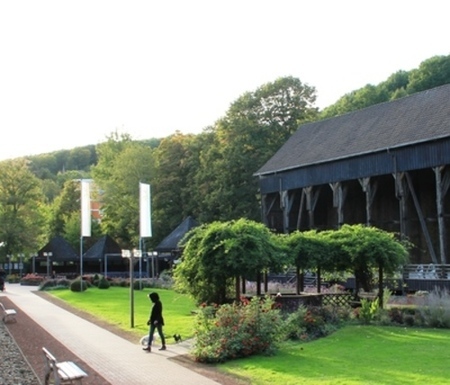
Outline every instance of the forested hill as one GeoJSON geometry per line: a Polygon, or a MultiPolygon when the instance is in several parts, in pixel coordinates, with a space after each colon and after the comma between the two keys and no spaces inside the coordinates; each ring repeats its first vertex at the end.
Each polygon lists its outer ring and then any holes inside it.
{"type": "Polygon", "coordinates": [[[389,76],[387,80],[375,85],[368,84],[361,88],[347,94],[342,97],[335,103],[324,109],[319,115],[320,119],[329,118],[384,102],[400,98],[415,93],[450,83],[450,55],[448,56],[435,56],[422,62],[417,69],[406,71],[401,70],[389,76]]]}

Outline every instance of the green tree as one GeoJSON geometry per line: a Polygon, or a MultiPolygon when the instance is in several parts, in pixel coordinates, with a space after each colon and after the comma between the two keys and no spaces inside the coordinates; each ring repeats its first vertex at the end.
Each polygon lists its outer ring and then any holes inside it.
{"type": "Polygon", "coordinates": [[[355,276],[356,284],[357,289],[362,288],[366,291],[371,291],[374,283],[374,270],[378,269],[379,275],[378,274],[380,304],[382,307],[382,295],[383,289],[382,282],[384,274],[389,275],[395,274],[400,267],[407,263],[408,257],[408,251],[407,244],[396,239],[396,235],[374,227],[367,227],[358,223],[357,225],[343,225],[340,229],[328,234],[333,240],[335,246],[342,250],[340,255],[347,255],[346,262],[338,267],[343,268],[346,266],[351,269],[355,276]]]}
{"type": "Polygon", "coordinates": [[[296,267],[297,283],[296,290],[298,295],[303,289],[303,271],[317,271],[318,278],[318,289],[320,293],[320,273],[322,270],[331,271],[335,268],[332,257],[333,249],[332,245],[326,237],[322,237],[320,233],[313,230],[305,232],[296,231],[289,234],[284,238],[287,248],[291,264],[292,264],[296,267]]]}
{"type": "Polygon", "coordinates": [[[154,182],[152,184],[152,219],[154,226],[154,236],[152,239],[154,246],[172,231],[189,215],[193,215],[194,206],[192,193],[193,189],[191,176],[197,172],[197,163],[195,161],[196,153],[191,144],[195,141],[195,135],[184,135],[179,132],[175,134],[163,139],[158,147],[154,152],[155,161],[156,165],[154,182]]]}
{"type": "Polygon", "coordinates": [[[369,84],[359,89],[346,94],[342,97],[334,104],[326,108],[321,112],[320,117],[323,119],[345,114],[346,113],[361,109],[376,104],[384,102],[390,99],[390,94],[388,93],[386,88],[381,85],[376,86],[369,84]]]}
{"type": "Polygon", "coordinates": [[[83,147],[77,147],[69,151],[67,162],[66,169],[71,170],[83,170],[88,171],[92,165],[96,163],[96,152],[94,146],[87,146],[83,147]]]}
{"type": "Polygon", "coordinates": [[[5,245],[0,249],[3,255],[22,253],[28,254],[34,252],[39,248],[43,241],[47,231],[46,219],[48,212],[47,208],[44,203],[44,195],[43,195],[40,182],[28,168],[28,162],[22,158],[0,163],[0,240],[5,245]]]}
{"type": "Polygon", "coordinates": [[[116,133],[110,137],[108,141],[100,145],[97,152],[99,157],[97,165],[91,170],[96,184],[101,192],[100,198],[103,214],[101,224],[102,232],[110,235],[125,247],[131,248],[139,246],[139,182],[152,184],[155,172],[155,165],[152,149],[138,142],[133,142],[128,135],[120,136],[116,133]]]}
{"type": "Polygon", "coordinates": [[[450,83],[450,55],[448,56],[435,56],[422,62],[419,67],[408,72],[403,70],[398,71],[390,76],[387,80],[382,82],[375,86],[370,84],[346,94],[339,99],[336,103],[325,108],[320,114],[321,119],[329,118],[340,115],[370,106],[376,104],[400,98],[414,93],[450,83]]]}
{"type": "Polygon", "coordinates": [[[65,183],[61,192],[54,201],[51,206],[52,212],[50,223],[50,229],[51,233],[49,237],[53,237],[57,235],[63,235],[64,231],[64,227],[69,217],[74,213],[80,213],[81,207],[79,181],[75,180],[70,180],[65,183]]]}
{"type": "Polygon", "coordinates": [[[450,83],[450,55],[446,56],[434,56],[422,62],[418,68],[411,71],[407,88],[408,95],[409,94],[422,91],[446,84],[450,83]]]}
{"type": "Polygon", "coordinates": [[[244,217],[255,220],[260,219],[260,215],[257,180],[252,176],[279,148],[298,128],[300,124],[315,118],[317,110],[313,105],[315,101],[315,89],[292,77],[286,77],[264,85],[253,92],[247,92],[235,101],[230,107],[225,116],[216,123],[213,130],[215,136],[210,146],[202,151],[200,169],[201,177],[197,179],[198,189],[204,193],[203,206],[206,211],[214,214],[214,220],[229,220],[244,217]]]}
{"type": "MultiPolygon", "coordinates": [[[[239,277],[253,276],[265,270],[280,271],[282,266],[286,263],[286,253],[267,228],[262,224],[245,219],[240,219],[235,221],[221,222],[215,222],[195,228],[188,233],[182,245],[184,249],[181,262],[175,270],[174,275],[177,287],[193,296],[199,303],[204,302],[221,304],[227,301],[232,297],[233,289],[233,282],[235,289],[239,287],[239,277]]],[[[235,296],[239,294],[236,289],[235,296]]]]}
{"type": "MultiPolygon", "coordinates": [[[[81,250],[81,235],[81,215],[80,210],[77,211],[73,211],[67,214],[64,219],[64,226],[62,235],[65,240],[76,250],[81,250]]],[[[92,219],[91,228],[91,237],[83,237],[83,253],[91,247],[95,242],[95,241],[101,237],[102,233],[99,222],[92,219]]]]}

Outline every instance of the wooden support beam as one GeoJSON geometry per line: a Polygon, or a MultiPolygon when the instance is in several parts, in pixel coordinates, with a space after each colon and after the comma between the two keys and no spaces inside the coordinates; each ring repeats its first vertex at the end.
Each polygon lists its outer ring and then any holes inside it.
{"type": "Polygon", "coordinates": [[[344,215],[343,208],[346,196],[347,191],[346,187],[343,187],[341,182],[337,182],[335,183],[331,183],[329,184],[333,192],[333,205],[336,209],[337,207],[338,224],[338,228],[340,228],[344,223],[344,215]]]}
{"type": "Polygon", "coordinates": [[[436,202],[437,212],[438,226],[439,236],[440,256],[441,264],[446,264],[446,253],[447,249],[446,240],[446,233],[444,215],[444,211],[443,198],[445,194],[443,185],[441,172],[443,171],[444,167],[436,167],[433,169],[435,174],[436,190],[436,202]]]}
{"type": "Polygon", "coordinates": [[[301,196],[299,206],[296,229],[299,230],[300,230],[301,223],[302,219],[302,213],[304,208],[305,202],[305,191],[303,188],[301,191],[301,196]]]}
{"type": "Polygon", "coordinates": [[[436,255],[434,250],[429,232],[418,200],[416,195],[415,190],[408,172],[405,173],[405,174],[408,185],[419,219],[421,226],[428,248],[432,261],[435,265],[438,263],[436,255]]]}
{"type": "Polygon", "coordinates": [[[371,178],[367,177],[369,178],[363,178],[359,179],[359,182],[365,195],[366,199],[366,226],[371,226],[372,222],[372,205],[374,200],[378,185],[376,181],[372,184],[370,183],[371,179],[371,178]]]}
{"type": "Polygon", "coordinates": [[[399,201],[399,213],[400,229],[400,233],[401,239],[405,239],[407,235],[406,224],[406,210],[407,212],[406,203],[406,197],[403,179],[404,177],[404,173],[395,172],[397,173],[392,174],[394,178],[395,184],[395,193],[396,197],[399,201]]]}

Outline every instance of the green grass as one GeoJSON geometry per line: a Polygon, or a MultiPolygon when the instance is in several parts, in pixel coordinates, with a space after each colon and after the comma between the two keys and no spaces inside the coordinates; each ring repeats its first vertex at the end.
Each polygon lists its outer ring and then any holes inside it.
{"type": "Polygon", "coordinates": [[[56,290],[47,292],[50,294],[65,301],[75,307],[85,311],[99,318],[117,326],[125,330],[134,332],[138,336],[142,336],[148,333],[148,329],[147,322],[149,318],[150,311],[153,304],[148,298],[148,294],[153,291],[158,293],[163,304],[163,314],[165,322],[164,333],[168,338],[168,344],[173,342],[172,336],[176,333],[181,335],[185,339],[193,336],[193,328],[192,328],[194,317],[191,312],[196,308],[195,304],[188,296],[177,293],[171,290],[159,289],[152,289],[138,290],[134,291],[134,328],[131,328],[131,319],[130,292],[129,288],[117,287],[111,287],[105,291],[94,287],[82,292],[73,292],[69,290],[56,290]]]}
{"type": "Polygon", "coordinates": [[[450,351],[450,330],[420,329],[413,329],[397,327],[347,326],[328,337],[304,344],[286,342],[275,357],[254,357],[233,361],[220,365],[221,370],[250,379],[251,385],[279,384],[288,385],[300,384],[311,385],[402,384],[449,384],[448,352],[450,351]]]}
{"type": "MultiPolygon", "coordinates": [[[[449,383],[448,355],[450,350],[450,330],[438,329],[366,326],[351,325],[344,328],[327,337],[309,343],[285,342],[275,357],[255,356],[228,362],[217,366],[218,370],[244,378],[253,385],[297,385],[357,385],[416,384],[423,383],[436,385],[449,383]]],[[[165,333],[169,338],[168,343],[174,342],[170,337],[175,333],[179,333],[185,338],[191,336],[194,318],[190,312],[196,308],[194,302],[187,297],[171,290],[157,289],[146,289],[134,292],[135,310],[135,332],[139,335],[144,335],[148,330],[146,323],[152,305],[147,296],[152,291],[158,292],[163,303],[165,322],[165,333]]],[[[112,287],[106,291],[92,288],[82,293],[74,293],[69,290],[53,291],[49,293],[77,307],[126,330],[130,330],[130,300],[128,288],[112,287]]]]}

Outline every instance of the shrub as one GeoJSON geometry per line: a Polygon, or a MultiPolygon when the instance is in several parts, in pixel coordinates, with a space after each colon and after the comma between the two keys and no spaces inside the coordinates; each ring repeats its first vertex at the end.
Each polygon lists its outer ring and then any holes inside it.
{"type": "Polygon", "coordinates": [[[43,280],[39,286],[39,290],[43,291],[47,291],[59,289],[66,289],[70,287],[71,281],[68,280],[64,278],[60,278],[62,279],[49,279],[43,280]]]}
{"type": "Polygon", "coordinates": [[[294,312],[289,314],[284,322],[284,330],[285,338],[295,340],[303,339],[303,340],[307,339],[306,329],[304,326],[304,320],[307,312],[307,308],[302,305],[294,312]]]}
{"type": "Polygon", "coordinates": [[[65,278],[60,278],[62,279],[57,279],[56,285],[60,287],[70,288],[71,281],[65,278]]]}
{"type": "Polygon", "coordinates": [[[202,305],[196,316],[195,329],[196,339],[192,351],[193,355],[197,361],[202,362],[214,363],[261,353],[269,354],[273,353],[281,336],[281,330],[282,322],[279,311],[270,297],[262,298],[254,297],[250,300],[242,299],[240,303],[228,304],[217,306],[210,306],[202,305]]]}
{"type": "Polygon", "coordinates": [[[434,327],[439,328],[450,328],[450,296],[447,290],[443,289],[444,290],[436,289],[427,296],[426,297],[424,306],[420,306],[419,309],[421,315],[426,326],[434,327]]]}
{"type": "Polygon", "coordinates": [[[379,299],[378,297],[373,300],[372,300],[361,298],[361,307],[359,313],[359,318],[364,324],[368,324],[375,320],[379,314],[379,299]]]}
{"type": "Polygon", "coordinates": [[[6,276],[6,281],[9,283],[19,283],[20,281],[20,279],[18,275],[16,274],[11,274],[6,276]]]}
{"type": "Polygon", "coordinates": [[[404,323],[403,316],[403,311],[401,308],[395,307],[393,307],[387,310],[388,319],[386,323],[387,324],[391,323],[398,324],[400,325],[404,323]]]}
{"type": "Polygon", "coordinates": [[[421,318],[419,310],[417,308],[409,306],[403,306],[399,307],[391,307],[386,310],[380,311],[380,324],[385,325],[396,325],[417,326],[422,326],[423,322],[421,318]]]}
{"type": "Polygon", "coordinates": [[[70,286],[70,290],[74,292],[79,292],[87,290],[88,286],[90,286],[90,283],[86,281],[79,279],[75,279],[77,280],[72,281],[70,286]]]}
{"type": "Polygon", "coordinates": [[[98,285],[97,285],[99,289],[109,289],[110,285],[110,283],[105,277],[101,277],[98,282],[98,285]]]}
{"type": "MultiPolygon", "coordinates": [[[[336,311],[338,308],[326,306],[325,307],[313,306],[308,307],[302,306],[288,316],[284,323],[284,330],[285,338],[296,340],[309,341],[326,336],[338,329],[343,320],[340,316],[340,312],[336,311]]],[[[350,313],[348,311],[342,313],[345,317],[346,320],[350,313]]]]}

